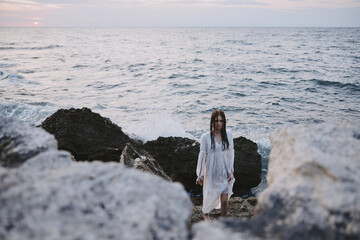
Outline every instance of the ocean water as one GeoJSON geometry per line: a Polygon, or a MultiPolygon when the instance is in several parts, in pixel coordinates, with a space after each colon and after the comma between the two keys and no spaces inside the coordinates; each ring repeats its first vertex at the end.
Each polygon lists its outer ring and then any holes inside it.
{"type": "MultiPolygon", "coordinates": [[[[263,178],[266,174],[270,148],[269,133],[286,124],[330,122],[359,121],[360,111],[360,28],[0,28],[0,114],[23,120],[32,125],[37,125],[60,108],[78,108],[87,107],[118,124],[127,134],[145,141],[155,139],[159,136],[182,136],[197,139],[209,128],[210,113],[217,108],[226,112],[228,128],[235,137],[243,136],[257,142],[263,163],[263,178]]],[[[267,185],[264,181],[260,190],[267,185]]]]}

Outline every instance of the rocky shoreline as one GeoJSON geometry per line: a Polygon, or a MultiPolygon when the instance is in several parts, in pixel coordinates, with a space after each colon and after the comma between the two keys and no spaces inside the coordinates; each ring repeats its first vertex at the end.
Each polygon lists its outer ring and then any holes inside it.
{"type": "MultiPolygon", "coordinates": [[[[213,211],[211,217],[215,220],[210,222],[201,221],[201,198],[189,198],[187,191],[193,187],[187,179],[190,170],[194,171],[191,160],[184,161],[179,171],[177,163],[180,155],[188,154],[189,158],[198,151],[198,143],[190,139],[176,138],[161,138],[146,145],[119,134],[121,129],[99,115],[85,108],[81,109],[60,110],[59,118],[53,115],[43,123],[43,128],[53,132],[51,136],[41,128],[33,128],[17,120],[0,116],[0,239],[182,239],[187,240],[208,239],[345,239],[360,239],[360,193],[359,189],[360,161],[360,123],[343,125],[335,124],[298,125],[294,127],[285,127],[271,134],[271,149],[267,179],[269,186],[257,198],[251,197],[245,199],[235,196],[230,201],[229,218],[221,219],[218,211],[213,211]],[[172,159],[172,163],[164,164],[163,159],[172,159]],[[103,129],[103,136],[93,128],[103,129]],[[112,131],[118,138],[113,140],[112,131]],[[70,127],[76,124],[76,131],[70,127]]],[[[237,146],[238,156],[251,157],[252,142],[237,146]]],[[[257,179],[255,170],[255,177],[244,179],[245,183],[237,186],[237,192],[245,191],[248,186],[253,186],[257,179]]],[[[254,163],[240,166],[248,166],[251,171],[257,167],[255,156],[254,163]]],[[[240,158],[238,162],[248,162],[240,158]]]]}
{"type": "MultiPolygon", "coordinates": [[[[201,193],[199,186],[195,185],[196,175],[195,171],[199,149],[199,143],[191,139],[179,137],[160,137],[156,140],[143,143],[130,137],[123,133],[121,128],[105,118],[87,108],[81,109],[71,109],[67,110],[61,109],[45,120],[41,125],[42,128],[54,135],[59,145],[59,149],[69,151],[77,161],[88,161],[119,162],[128,167],[144,171],[161,177],[166,180],[174,182],[180,182],[188,192],[197,188],[197,192],[201,193]]],[[[240,138],[234,138],[235,162],[235,174],[236,182],[234,188],[234,192],[236,196],[242,194],[251,192],[250,189],[257,186],[261,180],[261,157],[257,151],[257,144],[241,136],[240,138]]],[[[230,203],[229,217],[249,217],[253,215],[254,210],[254,206],[248,204],[238,196],[236,201],[232,199],[230,203]]],[[[196,204],[203,201],[201,196],[197,197],[193,196],[192,199],[195,206],[190,217],[188,225],[204,220],[201,211],[201,207],[196,204]]],[[[213,219],[218,219],[219,215],[218,211],[214,210],[213,219]]]]}
{"type": "MultiPolygon", "coordinates": [[[[61,150],[69,151],[77,161],[92,161],[96,160],[106,162],[121,162],[127,166],[149,172],[175,182],[180,182],[188,192],[196,187],[196,174],[195,172],[199,150],[199,143],[191,139],[179,137],[160,137],[156,140],[150,141],[145,143],[131,138],[124,133],[120,127],[110,121],[112,120],[103,117],[87,108],[80,109],[61,109],[46,119],[41,125],[42,128],[54,135],[58,143],[58,148],[61,150]]],[[[234,193],[238,195],[249,192],[251,188],[256,187],[261,181],[261,157],[257,150],[257,144],[246,138],[240,137],[234,139],[235,161],[234,159],[235,176],[234,193]]]]}

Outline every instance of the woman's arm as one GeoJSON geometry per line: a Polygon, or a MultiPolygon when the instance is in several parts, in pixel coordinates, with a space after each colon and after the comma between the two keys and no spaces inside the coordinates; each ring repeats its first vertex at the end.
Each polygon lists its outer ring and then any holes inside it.
{"type": "Polygon", "coordinates": [[[204,172],[206,156],[206,142],[205,135],[204,133],[201,137],[200,142],[200,151],[198,157],[196,173],[198,178],[196,179],[197,184],[202,185],[204,177],[204,172]]]}

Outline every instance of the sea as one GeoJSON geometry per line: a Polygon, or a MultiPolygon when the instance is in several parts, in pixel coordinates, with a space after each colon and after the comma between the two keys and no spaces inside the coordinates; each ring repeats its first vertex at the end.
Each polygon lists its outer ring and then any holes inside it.
{"type": "Polygon", "coordinates": [[[200,28],[196,27],[158,28],[89,28],[0,28],[0,114],[22,120],[33,126],[37,126],[48,117],[59,109],[87,107],[116,123],[129,135],[145,142],[161,136],[181,136],[198,140],[203,132],[208,131],[211,112],[218,108],[226,113],[227,127],[235,137],[243,136],[257,143],[263,164],[262,184],[253,190],[256,194],[266,188],[266,175],[271,144],[268,135],[285,125],[314,124],[325,122],[339,123],[360,120],[360,28],[200,28]]]}

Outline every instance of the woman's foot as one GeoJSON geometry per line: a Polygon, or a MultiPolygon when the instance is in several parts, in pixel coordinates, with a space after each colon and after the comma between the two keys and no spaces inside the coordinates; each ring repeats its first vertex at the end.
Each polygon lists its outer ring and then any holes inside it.
{"type": "Polygon", "coordinates": [[[204,214],[204,220],[206,221],[210,221],[210,217],[209,214],[204,214]]]}

